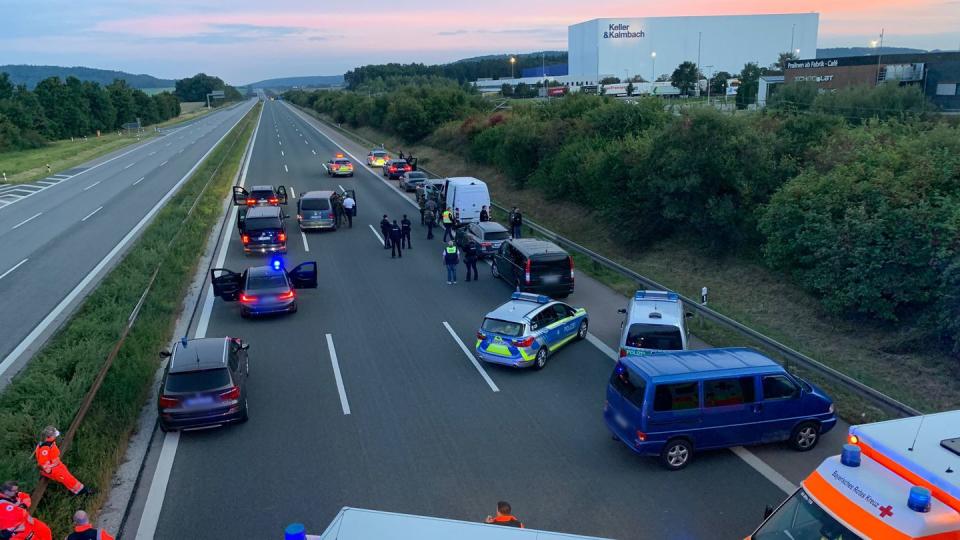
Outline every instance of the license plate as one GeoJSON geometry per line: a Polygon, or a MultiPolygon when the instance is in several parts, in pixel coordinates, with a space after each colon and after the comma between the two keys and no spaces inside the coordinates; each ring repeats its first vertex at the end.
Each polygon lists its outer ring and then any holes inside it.
{"type": "Polygon", "coordinates": [[[617,424],[618,425],[623,429],[628,429],[629,425],[626,419],[618,413],[614,413],[614,419],[617,424]]]}
{"type": "Polygon", "coordinates": [[[208,405],[213,403],[213,398],[208,396],[202,397],[193,398],[185,400],[185,405],[189,406],[208,405]]]}
{"type": "Polygon", "coordinates": [[[270,240],[270,236],[268,235],[263,235],[259,236],[258,240],[262,241],[266,241],[270,240]]]}
{"type": "Polygon", "coordinates": [[[542,279],[543,283],[551,284],[560,282],[560,276],[554,275],[551,276],[544,276],[542,279]]]}

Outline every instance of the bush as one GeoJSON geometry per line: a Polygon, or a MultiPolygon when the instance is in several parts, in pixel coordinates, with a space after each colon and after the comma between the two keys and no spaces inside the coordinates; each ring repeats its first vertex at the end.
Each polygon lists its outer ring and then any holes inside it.
{"type": "Polygon", "coordinates": [[[883,84],[877,87],[856,86],[834,92],[821,94],[817,96],[813,103],[813,110],[846,118],[851,123],[860,124],[869,119],[878,119],[883,120],[894,119],[905,120],[925,118],[929,113],[936,111],[937,107],[928,100],[919,86],[899,86],[895,84],[883,84]]]}

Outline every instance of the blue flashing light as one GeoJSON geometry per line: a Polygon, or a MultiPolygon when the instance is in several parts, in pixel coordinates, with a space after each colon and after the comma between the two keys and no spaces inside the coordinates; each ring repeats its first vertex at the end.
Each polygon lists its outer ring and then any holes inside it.
{"type": "Polygon", "coordinates": [[[270,264],[271,268],[276,271],[280,271],[283,267],[283,262],[281,257],[277,256],[277,257],[272,258],[270,264]]]}
{"type": "Polygon", "coordinates": [[[634,300],[655,300],[676,302],[679,301],[679,294],[671,291],[653,291],[639,290],[635,292],[634,300]]]}
{"type": "Polygon", "coordinates": [[[841,461],[842,464],[849,467],[859,467],[861,463],[861,450],[859,446],[852,444],[846,444],[842,446],[841,461]]]}
{"type": "Polygon", "coordinates": [[[929,512],[931,508],[931,491],[927,488],[920,486],[913,486],[910,490],[907,505],[912,510],[923,513],[929,512]]]}
{"type": "Polygon", "coordinates": [[[547,296],[543,295],[538,295],[531,293],[514,292],[511,296],[511,300],[518,300],[534,302],[542,304],[548,303],[552,300],[547,296]]]}
{"type": "Polygon", "coordinates": [[[294,523],[287,526],[284,532],[285,536],[285,540],[305,540],[306,536],[305,525],[298,523],[294,523]]]}

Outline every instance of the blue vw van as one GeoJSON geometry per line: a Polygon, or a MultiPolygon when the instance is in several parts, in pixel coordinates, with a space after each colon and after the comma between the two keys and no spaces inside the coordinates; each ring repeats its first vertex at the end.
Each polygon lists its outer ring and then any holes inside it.
{"type": "Polygon", "coordinates": [[[604,418],[611,432],[633,450],[643,455],[659,456],[666,469],[677,470],[687,466],[694,451],[780,441],[787,441],[797,451],[812,450],[822,434],[833,428],[837,421],[832,400],[818,387],[789,373],[773,360],[752,349],[744,348],[727,348],[689,351],[666,352],[644,357],[626,356],[617,362],[607,388],[604,418]]]}

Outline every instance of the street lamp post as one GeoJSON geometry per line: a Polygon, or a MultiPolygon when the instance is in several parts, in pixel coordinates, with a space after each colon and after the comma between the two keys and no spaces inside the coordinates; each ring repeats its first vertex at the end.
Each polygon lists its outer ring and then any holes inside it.
{"type": "Polygon", "coordinates": [[[512,56],[511,56],[509,60],[511,67],[511,79],[514,79],[515,77],[514,67],[516,62],[516,58],[512,56]]]}
{"type": "Polygon", "coordinates": [[[651,53],[652,64],[651,79],[651,94],[654,87],[653,84],[656,80],[655,70],[656,52],[654,51],[652,52],[651,53]]]}

